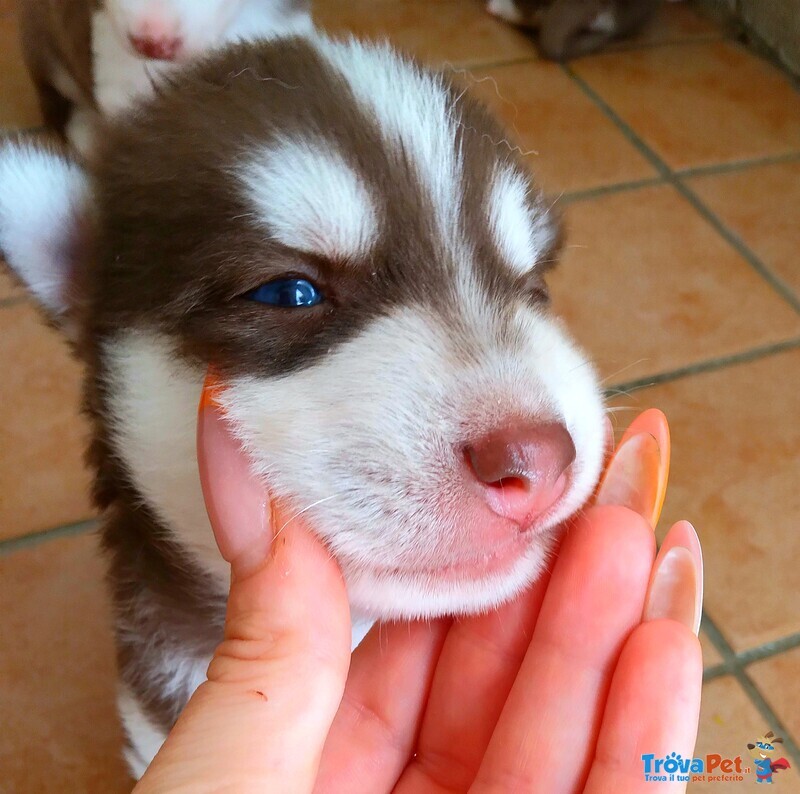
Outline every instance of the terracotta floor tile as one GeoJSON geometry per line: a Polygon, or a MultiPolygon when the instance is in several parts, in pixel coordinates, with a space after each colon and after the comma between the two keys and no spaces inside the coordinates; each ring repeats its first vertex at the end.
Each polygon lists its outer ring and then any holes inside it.
{"type": "Polygon", "coordinates": [[[429,0],[425,2],[410,0],[356,0],[346,3],[339,0],[316,0],[313,5],[315,22],[322,29],[335,34],[350,32],[365,38],[388,38],[396,45],[428,61],[438,63],[447,62],[461,65],[486,63],[526,57],[536,57],[536,50],[530,38],[514,28],[495,19],[485,12],[483,3],[478,0],[429,0]]]}
{"type": "Polygon", "coordinates": [[[618,130],[563,71],[558,65],[542,60],[484,70],[474,69],[469,79],[473,93],[483,99],[508,126],[513,141],[528,153],[527,160],[546,191],[555,194],[656,176],[656,172],[618,130]]]}
{"type": "Polygon", "coordinates": [[[8,538],[86,518],[92,514],[88,498],[89,476],[81,462],[85,443],[85,425],[79,415],[80,366],[69,357],[66,345],[55,331],[45,327],[33,307],[26,303],[0,309],[0,371],[0,404],[3,408],[0,423],[0,538],[8,538]]]}
{"type": "Polygon", "coordinates": [[[761,166],[733,173],[693,178],[689,183],[692,188],[706,203],[750,248],[772,272],[777,275],[800,296],[800,260],[797,255],[800,244],[800,215],[797,210],[800,205],[800,161],[761,166]]]}
{"type": "MultiPolygon", "coordinates": [[[[712,681],[704,686],[700,725],[695,757],[705,758],[709,754],[718,754],[726,758],[741,757],[743,768],[748,766],[747,743],[770,729],[738,683],[731,677],[726,676],[712,681]]],[[[690,793],[730,791],[743,792],[757,792],[763,790],[763,786],[755,783],[755,775],[752,769],[743,782],[716,782],[690,783],[688,789],[690,793]]],[[[780,773],[781,779],[776,781],[776,791],[796,791],[800,783],[800,777],[794,768],[780,773]]]]}
{"type": "Polygon", "coordinates": [[[567,240],[562,263],[551,276],[555,307],[598,363],[601,371],[614,384],[800,334],[800,318],[732,248],[728,246],[680,195],[670,187],[652,187],[573,203],[566,208],[567,240]]]}
{"type": "Polygon", "coordinates": [[[704,668],[708,668],[720,664],[723,660],[721,656],[706,633],[701,630],[699,637],[703,652],[703,660],[704,668]]]}
{"type": "Polygon", "coordinates": [[[0,88],[0,128],[23,128],[41,125],[42,122],[34,89],[23,63],[19,43],[15,15],[0,15],[0,88]]]}
{"type": "Polygon", "coordinates": [[[796,741],[800,740],[800,648],[796,648],[748,666],[747,671],[775,713],[796,741]]]}
{"type": "Polygon", "coordinates": [[[127,792],[132,787],[120,757],[122,737],[115,709],[115,673],[108,603],[94,537],[84,536],[52,541],[35,548],[0,557],[0,634],[4,638],[0,646],[0,721],[3,727],[0,755],[3,792],[127,792]]]}
{"type": "Polygon", "coordinates": [[[797,562],[800,558],[800,490],[800,424],[796,421],[800,388],[800,349],[752,362],[694,376],[637,392],[619,401],[642,408],[653,406],[663,409],[670,422],[672,437],[672,460],[669,490],[659,530],[661,536],[672,523],[685,517],[695,524],[703,546],[705,567],[705,609],[736,652],[800,631],[800,592],[797,587],[797,562]]]}
{"type": "Polygon", "coordinates": [[[778,154],[800,150],[800,97],[779,71],[738,45],[730,42],[719,41],[670,47],[656,47],[621,53],[611,53],[574,62],[574,68],[669,165],[676,169],[778,154]]]}

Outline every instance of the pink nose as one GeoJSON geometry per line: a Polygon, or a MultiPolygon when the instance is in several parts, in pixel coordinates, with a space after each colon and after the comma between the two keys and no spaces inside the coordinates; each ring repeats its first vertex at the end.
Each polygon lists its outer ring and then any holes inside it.
{"type": "Polygon", "coordinates": [[[131,44],[136,51],[142,55],[150,59],[161,60],[174,60],[182,46],[182,42],[180,38],[167,36],[161,37],[142,36],[130,34],[129,39],[131,44]]]}
{"type": "Polygon", "coordinates": [[[564,493],[568,483],[569,469],[575,458],[575,449],[571,436],[564,426],[558,423],[540,423],[511,426],[492,431],[465,447],[465,457],[489,508],[497,514],[520,523],[532,520],[553,506],[564,493]]]}

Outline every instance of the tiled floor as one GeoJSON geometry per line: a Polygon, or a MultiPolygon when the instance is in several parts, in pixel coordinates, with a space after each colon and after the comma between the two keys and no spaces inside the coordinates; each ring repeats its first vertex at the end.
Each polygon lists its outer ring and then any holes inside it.
{"type": "MultiPolygon", "coordinates": [[[[540,61],[526,37],[484,16],[478,0],[316,0],[318,21],[332,30],[387,36],[428,60],[457,69],[506,120],[546,189],[561,200],[570,232],[563,263],[553,278],[555,304],[599,363],[615,406],[634,409],[655,405],[667,411],[673,431],[675,465],[663,525],[683,515],[696,521],[705,550],[707,585],[703,643],[708,674],[698,750],[736,757],[756,734],[772,729],[786,738],[785,754],[800,768],[800,709],[800,421],[800,98],[788,79],[684,4],[669,4],[646,34],[565,68],[540,61]]],[[[43,324],[20,291],[0,273],[0,636],[0,791],[114,791],[130,786],[117,756],[119,730],[113,711],[113,662],[107,606],[86,493],[88,478],[80,462],[85,429],[77,414],[79,371],[55,333],[43,324]]],[[[0,0],[0,128],[19,130],[39,125],[32,93],[15,45],[15,18],[7,0],[0,0]]],[[[800,777],[795,771],[780,774],[776,791],[800,791],[800,777]]]]}

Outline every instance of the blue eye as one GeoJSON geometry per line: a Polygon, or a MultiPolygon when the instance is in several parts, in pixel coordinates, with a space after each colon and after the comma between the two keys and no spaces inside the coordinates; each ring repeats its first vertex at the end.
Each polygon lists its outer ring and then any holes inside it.
{"type": "Polygon", "coordinates": [[[323,301],[323,295],[314,284],[305,279],[285,278],[268,282],[245,294],[246,298],[260,303],[283,308],[311,307],[323,301]]]}

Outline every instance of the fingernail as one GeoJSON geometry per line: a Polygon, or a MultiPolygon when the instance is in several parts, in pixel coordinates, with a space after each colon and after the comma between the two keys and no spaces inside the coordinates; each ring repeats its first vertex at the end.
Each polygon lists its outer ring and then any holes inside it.
{"type": "Polygon", "coordinates": [[[666,618],[676,620],[689,628],[697,635],[699,631],[702,612],[702,558],[698,539],[693,527],[687,522],[682,522],[670,531],[655,562],[653,575],[646,599],[643,617],[644,621],[666,618]],[[679,539],[678,534],[684,534],[687,545],[668,545],[679,539]]]}
{"type": "Polygon", "coordinates": [[[253,473],[249,457],[236,438],[230,425],[216,403],[220,386],[214,384],[210,389],[204,388],[200,401],[197,430],[197,451],[200,480],[207,510],[217,544],[222,555],[238,572],[246,573],[263,564],[269,553],[275,521],[272,512],[273,507],[266,487],[253,473]]]}
{"type": "Polygon", "coordinates": [[[619,505],[631,508],[645,518],[653,527],[657,524],[665,494],[668,472],[668,465],[656,438],[648,433],[640,433],[630,437],[622,443],[612,457],[596,496],[596,505],[619,505]]]}
{"type": "Polygon", "coordinates": [[[223,411],[220,397],[224,389],[223,384],[211,368],[209,368],[202,388],[198,411],[200,412],[208,408],[212,408],[223,411]]]}

